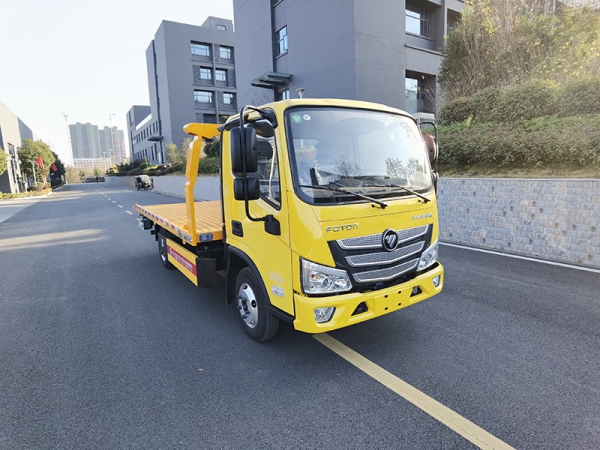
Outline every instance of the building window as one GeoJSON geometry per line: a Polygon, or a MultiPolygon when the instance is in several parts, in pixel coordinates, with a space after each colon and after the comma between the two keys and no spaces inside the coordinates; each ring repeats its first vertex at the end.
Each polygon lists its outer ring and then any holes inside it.
{"type": "Polygon", "coordinates": [[[217,30],[222,31],[226,31],[226,26],[224,25],[218,25],[216,26],[217,30]]]}
{"type": "Polygon", "coordinates": [[[287,53],[288,49],[287,26],[285,26],[276,33],[276,55],[278,56],[287,53]]]}
{"type": "Polygon", "coordinates": [[[430,38],[431,24],[430,13],[420,8],[406,4],[406,32],[411,34],[418,35],[423,37],[430,38]]]}
{"type": "Polygon", "coordinates": [[[196,102],[213,104],[213,92],[209,91],[194,91],[195,100],[196,102]]]}
{"type": "Polygon", "coordinates": [[[290,96],[289,89],[287,89],[277,93],[276,98],[277,96],[277,100],[285,100],[290,98],[290,96]]]}
{"type": "Polygon", "coordinates": [[[216,81],[220,81],[225,82],[227,81],[227,70],[221,69],[215,69],[215,77],[216,81]]]}
{"type": "Polygon", "coordinates": [[[232,48],[230,47],[220,46],[220,58],[223,59],[232,59],[232,48]]]}
{"type": "Polygon", "coordinates": [[[232,93],[223,93],[223,103],[227,105],[234,105],[234,94],[232,93]]]}
{"type": "Polygon", "coordinates": [[[206,56],[211,56],[210,50],[210,46],[208,44],[204,44],[195,42],[191,42],[191,51],[193,55],[206,56]]]}
{"type": "Polygon", "coordinates": [[[419,112],[431,113],[435,111],[435,104],[436,90],[435,92],[436,78],[434,75],[418,73],[418,72],[407,71],[405,79],[405,110],[412,114],[419,112]]]}
{"type": "Polygon", "coordinates": [[[202,67],[200,69],[200,76],[201,80],[212,80],[212,71],[210,68],[202,67]]]}

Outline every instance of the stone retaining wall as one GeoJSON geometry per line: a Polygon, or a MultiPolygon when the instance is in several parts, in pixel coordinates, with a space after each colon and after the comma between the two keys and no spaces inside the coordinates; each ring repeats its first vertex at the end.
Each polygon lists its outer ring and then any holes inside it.
{"type": "MultiPolygon", "coordinates": [[[[501,251],[562,262],[600,268],[600,180],[576,179],[537,179],[441,178],[438,189],[441,241],[501,251]]],[[[219,177],[199,177],[194,191],[196,200],[218,200],[220,196],[219,177]]],[[[185,177],[179,176],[154,177],[155,190],[184,197],[185,177]]],[[[106,177],[107,182],[133,187],[133,177],[106,177]]]]}
{"type": "Polygon", "coordinates": [[[438,185],[441,241],[508,252],[562,262],[600,268],[600,180],[580,179],[467,179],[443,178],[438,185]]]}

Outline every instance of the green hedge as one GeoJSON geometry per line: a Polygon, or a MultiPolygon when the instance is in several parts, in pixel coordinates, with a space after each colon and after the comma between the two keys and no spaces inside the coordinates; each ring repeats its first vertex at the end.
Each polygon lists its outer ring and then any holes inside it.
{"type": "Polygon", "coordinates": [[[558,116],[565,117],[587,114],[600,114],[600,78],[597,77],[573,82],[560,87],[556,91],[554,100],[558,116]]]}
{"type": "Polygon", "coordinates": [[[473,116],[474,111],[472,99],[468,97],[461,97],[447,103],[441,110],[439,119],[441,124],[446,125],[457,123],[462,123],[468,120],[469,117],[473,116]]]}
{"type": "Polygon", "coordinates": [[[490,112],[491,120],[497,122],[511,122],[519,120],[527,120],[540,117],[553,115],[554,111],[553,104],[553,98],[555,86],[551,82],[531,81],[526,83],[516,86],[498,97],[497,101],[490,112]]]}
{"type": "Polygon", "coordinates": [[[219,174],[219,159],[221,158],[215,157],[207,157],[205,158],[201,158],[199,162],[199,166],[198,173],[201,174],[219,174]]]}
{"type": "Polygon", "coordinates": [[[496,124],[492,123],[474,124],[469,127],[457,124],[439,127],[440,164],[460,165],[483,164],[494,164],[504,167],[537,167],[547,164],[570,164],[584,166],[589,165],[600,166],[600,114],[577,117],[559,118],[547,117],[496,124]]]}
{"type": "Polygon", "coordinates": [[[494,87],[489,87],[477,93],[471,97],[464,97],[456,99],[446,104],[440,112],[440,124],[449,125],[456,123],[471,124],[493,122],[511,122],[547,116],[568,117],[587,115],[600,114],[600,78],[596,77],[559,85],[546,81],[531,81],[518,85],[507,91],[494,87]]]}

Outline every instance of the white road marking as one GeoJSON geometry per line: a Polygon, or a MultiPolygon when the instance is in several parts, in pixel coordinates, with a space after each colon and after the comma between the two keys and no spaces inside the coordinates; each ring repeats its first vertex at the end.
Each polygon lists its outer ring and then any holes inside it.
{"type": "Polygon", "coordinates": [[[477,248],[455,244],[442,242],[439,244],[443,245],[453,247],[485,253],[502,256],[518,259],[536,262],[550,265],[568,268],[578,270],[587,271],[595,273],[600,273],[600,269],[589,268],[570,264],[551,261],[536,258],[517,255],[491,250],[477,248]]]}

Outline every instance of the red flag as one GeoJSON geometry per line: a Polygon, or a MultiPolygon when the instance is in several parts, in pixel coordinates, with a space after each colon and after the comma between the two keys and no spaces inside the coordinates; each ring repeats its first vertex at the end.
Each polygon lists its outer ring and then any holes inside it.
{"type": "Polygon", "coordinates": [[[56,172],[57,170],[57,168],[54,163],[51,165],[51,167],[52,171],[56,172]]]}
{"type": "Polygon", "coordinates": [[[42,159],[41,155],[37,158],[36,162],[44,171],[45,169],[42,159]]]}

